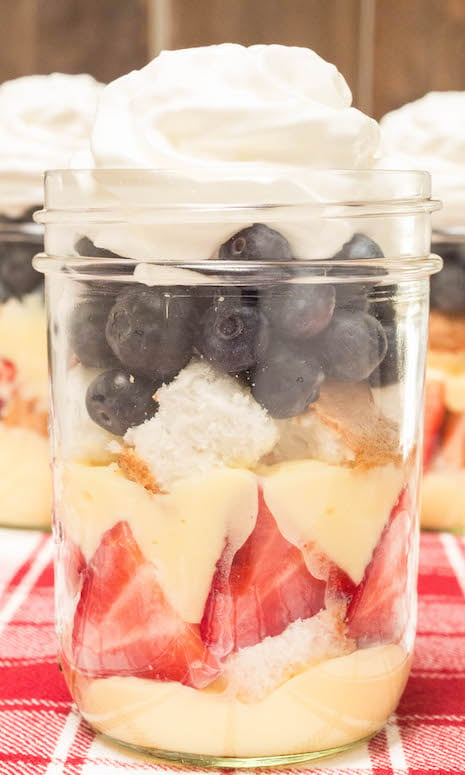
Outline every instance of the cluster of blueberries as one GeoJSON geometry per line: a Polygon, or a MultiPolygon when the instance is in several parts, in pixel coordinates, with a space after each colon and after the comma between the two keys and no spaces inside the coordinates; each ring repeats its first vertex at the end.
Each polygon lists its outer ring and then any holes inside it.
{"type": "MultiPolygon", "coordinates": [[[[158,408],[152,397],[159,387],[173,379],[194,355],[205,359],[220,370],[236,377],[249,387],[255,399],[276,419],[298,416],[318,397],[320,385],[324,378],[347,382],[357,382],[370,378],[385,384],[398,378],[388,362],[396,363],[393,316],[381,316],[370,308],[369,295],[381,270],[373,266],[373,282],[350,282],[351,269],[344,284],[312,283],[309,269],[293,259],[289,243],[280,233],[259,222],[238,232],[220,247],[218,259],[226,261],[223,285],[200,285],[195,288],[172,286],[120,285],[118,291],[99,282],[87,284],[71,315],[69,326],[71,349],[85,366],[106,369],[87,387],[86,404],[89,415],[98,425],[117,435],[153,416],[158,408]],[[266,261],[268,267],[276,266],[276,272],[259,272],[250,265],[250,261],[266,261]],[[233,263],[240,271],[230,271],[233,263]]],[[[382,257],[381,248],[364,234],[355,234],[333,258],[338,261],[382,257]]],[[[214,271],[219,274],[217,262],[214,271]]]]}
{"type": "Polygon", "coordinates": [[[0,242],[0,302],[5,302],[12,297],[20,298],[33,291],[43,283],[43,275],[32,268],[32,257],[42,249],[41,243],[7,240],[0,242]]]}
{"type": "Polygon", "coordinates": [[[431,307],[445,313],[454,314],[465,314],[465,243],[450,243],[438,242],[432,244],[432,251],[443,257],[444,263],[442,271],[432,276],[430,282],[430,295],[431,307]]]}

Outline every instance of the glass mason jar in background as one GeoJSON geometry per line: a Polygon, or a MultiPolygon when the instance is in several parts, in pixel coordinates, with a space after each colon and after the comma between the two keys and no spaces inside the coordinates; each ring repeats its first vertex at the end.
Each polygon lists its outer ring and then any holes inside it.
{"type": "Polygon", "coordinates": [[[442,257],[444,263],[442,271],[431,279],[431,303],[425,414],[424,447],[424,482],[422,504],[421,523],[424,528],[465,532],[465,225],[433,232],[432,249],[442,257]]]}
{"type": "Polygon", "coordinates": [[[43,229],[31,221],[32,211],[28,211],[19,219],[10,219],[3,217],[0,221],[0,467],[2,471],[2,498],[0,512],[0,526],[41,528],[50,526],[51,512],[51,484],[47,422],[48,410],[48,396],[46,326],[42,276],[32,268],[32,257],[43,245],[43,229]]]}
{"type": "Polygon", "coordinates": [[[342,749],[377,732],[397,705],[408,676],[415,630],[418,523],[417,516],[429,280],[441,261],[430,255],[429,177],[423,173],[300,171],[312,201],[269,173],[246,184],[224,176],[188,183],[181,173],[103,170],[47,174],[45,208],[37,219],[45,225],[45,252],[34,265],[46,274],[52,377],[57,606],[60,661],[73,698],[90,726],[114,739],[164,758],[205,765],[238,766],[299,762],[342,749]]]}

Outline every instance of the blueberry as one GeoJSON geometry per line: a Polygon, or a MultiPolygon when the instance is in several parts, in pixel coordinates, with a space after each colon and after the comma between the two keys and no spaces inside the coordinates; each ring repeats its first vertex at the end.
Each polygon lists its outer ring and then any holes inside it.
{"type": "Polygon", "coordinates": [[[317,400],[319,396],[319,389],[324,376],[319,360],[313,355],[306,356],[298,353],[284,343],[275,340],[272,346],[262,361],[251,373],[249,377],[254,398],[276,419],[283,419],[297,416],[303,413],[311,403],[317,400]]]}
{"type": "Polygon", "coordinates": [[[286,238],[277,231],[263,224],[257,223],[243,229],[234,235],[219,248],[219,258],[229,260],[270,261],[284,261],[293,259],[290,246],[286,238]]]}
{"type": "Polygon", "coordinates": [[[394,321],[389,323],[384,323],[383,327],[386,335],[387,343],[387,350],[385,356],[377,368],[371,374],[369,379],[370,383],[373,387],[381,387],[399,382],[402,378],[404,355],[402,347],[399,343],[398,338],[398,324],[394,321]]]}
{"type": "Polygon", "coordinates": [[[240,287],[236,285],[223,286],[207,285],[206,286],[200,285],[194,291],[196,299],[196,307],[201,317],[211,306],[216,307],[224,303],[226,300],[240,303],[242,295],[240,287]]]}
{"type": "MultiPolygon", "coordinates": [[[[360,260],[374,258],[382,258],[384,254],[379,245],[369,237],[361,233],[355,233],[331,259],[340,262],[347,260],[360,260]]],[[[341,308],[366,311],[368,307],[368,296],[373,287],[373,283],[346,283],[336,285],[336,305],[341,308]]],[[[340,266],[328,273],[350,277],[360,271],[351,267],[344,268],[340,266]]],[[[387,273],[382,267],[367,267],[366,272],[374,277],[387,273]]]]}
{"type": "Polygon", "coordinates": [[[133,373],[156,380],[169,381],[186,365],[192,356],[195,315],[195,305],[187,290],[177,286],[148,287],[143,285],[138,285],[120,292],[110,312],[106,327],[106,336],[108,344],[121,363],[133,373]]]}
{"type": "Polygon", "coordinates": [[[269,323],[262,313],[255,307],[240,301],[226,299],[221,303],[214,304],[206,311],[201,319],[195,342],[198,351],[204,357],[222,370],[231,373],[236,373],[244,371],[254,366],[269,344],[269,323]]]}
{"type": "Polygon", "coordinates": [[[13,242],[9,241],[3,243],[0,249],[0,283],[9,295],[21,298],[22,296],[31,292],[43,283],[43,275],[35,270],[32,266],[32,258],[39,251],[41,246],[37,243],[13,242]]]}
{"type": "Polygon", "coordinates": [[[449,254],[446,259],[446,252],[443,252],[444,264],[442,270],[430,278],[430,291],[431,307],[450,314],[465,313],[465,261],[459,260],[456,254],[449,254]]]}
{"type": "Polygon", "coordinates": [[[381,362],[385,356],[387,349],[387,339],[382,324],[370,315],[359,311],[338,310],[335,314],[330,324],[318,338],[317,346],[326,376],[339,381],[358,382],[367,378],[381,362]]]}
{"type": "Polygon", "coordinates": [[[104,372],[95,378],[88,388],[86,395],[86,407],[89,415],[95,423],[111,433],[122,437],[129,428],[140,424],[149,419],[157,412],[158,405],[152,397],[162,383],[155,383],[139,376],[132,376],[124,370],[118,369],[104,372]]]}
{"type": "Polygon", "coordinates": [[[431,247],[433,252],[442,257],[444,261],[453,261],[465,266],[465,242],[433,242],[431,247]]]}
{"type": "Polygon", "coordinates": [[[289,285],[276,286],[261,293],[261,308],[268,318],[280,337],[294,341],[301,341],[306,340],[320,333],[329,323],[333,315],[335,304],[335,291],[333,285],[291,284],[289,285]]]}
{"type": "Polygon", "coordinates": [[[104,248],[98,248],[91,240],[84,236],[78,240],[75,246],[76,253],[81,256],[96,258],[96,257],[103,258],[120,258],[120,256],[111,251],[104,248]]]}
{"type": "Polygon", "coordinates": [[[362,233],[355,233],[342,247],[333,257],[334,260],[340,261],[352,259],[353,260],[361,259],[380,258],[384,257],[383,252],[378,244],[368,236],[362,233]]]}
{"type": "Polygon", "coordinates": [[[0,281],[0,303],[3,303],[7,301],[11,296],[11,294],[9,290],[4,283],[0,281]]]}
{"type": "Polygon", "coordinates": [[[396,318],[397,310],[395,300],[398,297],[399,289],[397,285],[392,285],[390,286],[384,286],[382,290],[382,298],[380,299],[374,298],[370,306],[370,313],[375,317],[385,326],[393,323],[396,318]]]}
{"type": "Polygon", "coordinates": [[[117,364],[117,359],[108,344],[105,334],[105,328],[110,311],[114,303],[114,297],[94,296],[81,298],[71,313],[69,325],[69,335],[70,345],[73,352],[85,366],[102,368],[117,364]]]}

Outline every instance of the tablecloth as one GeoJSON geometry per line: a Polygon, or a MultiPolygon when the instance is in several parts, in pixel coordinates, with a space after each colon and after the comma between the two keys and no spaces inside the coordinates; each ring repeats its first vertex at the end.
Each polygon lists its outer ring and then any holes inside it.
{"type": "MultiPolygon", "coordinates": [[[[46,533],[0,529],[0,775],[109,775],[127,770],[133,773],[171,770],[147,757],[134,755],[95,736],[80,717],[72,703],[56,662],[53,620],[53,538],[46,533]]],[[[344,754],[295,770],[288,768],[283,772],[359,775],[443,775],[465,773],[465,539],[447,534],[424,534],[421,540],[419,586],[419,622],[412,673],[397,712],[376,737],[344,754]]]]}

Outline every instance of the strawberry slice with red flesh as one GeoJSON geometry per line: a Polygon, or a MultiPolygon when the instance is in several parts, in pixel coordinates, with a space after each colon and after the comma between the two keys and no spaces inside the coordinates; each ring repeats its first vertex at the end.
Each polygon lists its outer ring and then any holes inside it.
{"type": "Polygon", "coordinates": [[[0,358],[0,411],[2,411],[9,396],[12,388],[11,387],[15,381],[17,372],[15,364],[11,360],[4,358],[0,358]],[[6,392],[2,396],[2,384],[8,386],[6,392]]]}
{"type": "Polygon", "coordinates": [[[461,469],[465,467],[465,413],[450,413],[447,417],[444,426],[444,430],[440,449],[433,466],[438,469],[445,468],[461,469]]]}
{"type": "Polygon", "coordinates": [[[348,574],[340,568],[334,563],[332,563],[329,571],[326,590],[325,599],[326,608],[331,609],[337,606],[340,608],[348,606],[355,594],[357,587],[348,574]]]}
{"type": "Polygon", "coordinates": [[[86,562],[83,554],[80,548],[69,536],[65,536],[59,547],[59,555],[58,572],[62,571],[67,593],[70,597],[74,598],[80,593],[81,583],[86,566],[86,562]]]}
{"type": "Polygon", "coordinates": [[[13,383],[16,377],[16,369],[15,365],[10,359],[0,358],[0,383],[2,382],[10,384],[13,383]]]}
{"type": "Polygon", "coordinates": [[[323,608],[326,582],[313,577],[307,569],[302,552],[284,538],[260,493],[257,521],[254,530],[232,559],[227,546],[217,566],[201,624],[201,633],[205,642],[216,655],[222,658],[232,651],[257,644],[268,636],[280,635],[293,620],[310,618],[323,608]]]}
{"type": "Polygon", "coordinates": [[[411,503],[408,489],[405,487],[392,511],[388,522],[374,551],[370,562],[366,569],[362,582],[358,586],[347,609],[347,635],[355,639],[360,646],[366,646],[382,642],[395,642],[401,638],[405,627],[407,604],[406,600],[408,571],[409,541],[412,521],[411,516],[411,503]]]}
{"type": "Polygon", "coordinates": [[[190,624],[183,621],[167,600],[158,582],[155,566],[145,559],[126,522],[119,522],[104,534],[100,544],[85,570],[80,599],[76,610],[73,633],[73,648],[75,667],[91,677],[103,677],[111,675],[143,677],[165,681],[177,681],[195,688],[204,688],[219,675],[219,663],[208,651],[200,637],[198,625],[190,624]]]}
{"type": "Polygon", "coordinates": [[[428,380],[426,384],[425,399],[424,433],[423,442],[423,465],[425,472],[430,467],[433,456],[438,446],[441,431],[445,416],[446,409],[445,404],[445,387],[444,383],[438,380],[428,380]]]}

